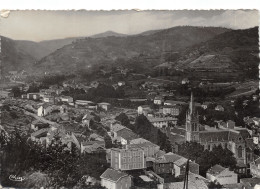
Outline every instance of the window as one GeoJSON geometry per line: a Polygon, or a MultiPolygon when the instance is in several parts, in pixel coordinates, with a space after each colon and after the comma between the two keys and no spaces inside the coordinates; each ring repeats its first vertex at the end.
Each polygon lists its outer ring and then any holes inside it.
{"type": "Polygon", "coordinates": [[[126,163],[126,158],[123,158],[123,163],[126,163]]]}
{"type": "Polygon", "coordinates": [[[243,156],[243,150],[242,146],[239,146],[238,149],[238,158],[244,157],[243,156]]]}

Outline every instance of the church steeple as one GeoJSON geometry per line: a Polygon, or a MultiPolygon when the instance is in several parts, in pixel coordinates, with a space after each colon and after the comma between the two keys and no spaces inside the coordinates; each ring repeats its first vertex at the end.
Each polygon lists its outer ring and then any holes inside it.
{"type": "Polygon", "coordinates": [[[186,115],[186,141],[196,141],[199,139],[195,136],[198,135],[195,133],[199,132],[199,121],[197,112],[195,110],[194,99],[193,94],[191,91],[191,96],[189,106],[189,108],[186,115]]]}
{"type": "Polygon", "coordinates": [[[194,112],[194,105],[193,92],[191,92],[190,106],[189,109],[190,110],[190,114],[193,114],[194,112]]]}

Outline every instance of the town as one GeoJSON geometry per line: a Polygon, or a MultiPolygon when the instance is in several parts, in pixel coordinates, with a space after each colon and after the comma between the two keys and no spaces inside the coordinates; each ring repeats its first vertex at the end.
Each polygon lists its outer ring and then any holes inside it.
{"type": "MultiPolygon", "coordinates": [[[[185,177],[189,186],[195,189],[199,186],[205,188],[238,188],[260,182],[260,171],[259,130],[260,122],[259,111],[253,112],[252,110],[259,101],[258,89],[246,96],[231,98],[219,101],[213,101],[214,98],[202,99],[196,92],[196,88],[189,90],[192,85],[188,78],[182,79],[178,85],[183,91],[186,87],[189,94],[186,99],[177,94],[176,90],[168,90],[170,83],[148,79],[140,85],[134,86],[129,81],[105,82],[95,80],[89,83],[76,83],[74,77],[52,76],[44,76],[41,82],[37,81],[0,91],[1,97],[1,141],[3,162],[12,164],[19,160],[19,164],[14,166],[23,166],[24,171],[31,173],[30,169],[38,170],[28,175],[28,180],[38,176],[44,186],[48,186],[46,180],[51,179],[43,172],[52,171],[56,184],[71,186],[75,184],[80,188],[86,185],[109,188],[183,188],[185,177]],[[128,89],[147,95],[141,98],[129,97],[125,94],[128,89]],[[61,166],[61,170],[55,172],[55,166],[61,166]],[[82,181],[76,183],[76,178],[82,181]],[[59,162],[61,158],[65,162],[59,162]]],[[[3,170],[11,165],[1,164],[3,170]]],[[[124,75],[119,67],[117,73],[124,75]]],[[[10,77],[15,73],[10,72],[10,77]]]]}
{"type": "Polygon", "coordinates": [[[0,188],[81,189],[250,189],[260,188],[260,119],[259,74],[259,15],[257,10],[214,10],[204,11],[190,10],[168,11],[31,11],[13,11],[11,16],[1,21],[0,42],[0,188]]]}

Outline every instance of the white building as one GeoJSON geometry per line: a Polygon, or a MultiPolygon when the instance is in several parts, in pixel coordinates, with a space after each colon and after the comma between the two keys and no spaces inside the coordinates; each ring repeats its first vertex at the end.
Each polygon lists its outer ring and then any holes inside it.
{"type": "Polygon", "coordinates": [[[110,103],[102,102],[103,103],[98,103],[98,107],[99,107],[104,110],[107,111],[110,109],[111,105],[110,103]]]}
{"type": "Polygon", "coordinates": [[[131,177],[127,174],[123,172],[109,168],[100,176],[101,180],[101,186],[106,187],[108,189],[130,189],[131,185],[131,177]]]}
{"type": "Polygon", "coordinates": [[[44,104],[40,106],[37,111],[37,115],[41,117],[48,115],[52,110],[52,107],[47,104],[44,104]]]}
{"type": "Polygon", "coordinates": [[[170,122],[171,124],[176,125],[177,123],[177,118],[169,117],[148,117],[148,119],[155,127],[160,128],[165,128],[163,127],[167,128],[169,125],[170,122]]]}
{"type": "Polygon", "coordinates": [[[62,102],[72,103],[73,102],[73,98],[69,96],[61,96],[60,99],[62,102]]]}
{"type": "Polygon", "coordinates": [[[222,185],[230,184],[234,184],[238,183],[238,176],[234,171],[230,171],[229,168],[225,168],[219,165],[215,165],[207,171],[206,178],[213,182],[215,181],[222,185]]]}

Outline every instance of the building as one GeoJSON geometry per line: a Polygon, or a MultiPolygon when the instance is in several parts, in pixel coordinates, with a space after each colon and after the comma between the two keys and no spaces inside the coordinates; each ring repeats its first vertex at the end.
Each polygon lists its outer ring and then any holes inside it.
{"type": "Polygon", "coordinates": [[[207,179],[213,182],[215,181],[222,185],[233,184],[239,183],[238,182],[238,175],[233,171],[231,171],[227,168],[225,168],[219,165],[215,165],[207,171],[206,176],[207,179]]]}
{"type": "MultiPolygon", "coordinates": [[[[191,100],[189,106],[189,110],[187,111],[186,118],[186,131],[185,138],[187,142],[193,141],[197,142],[204,146],[204,149],[212,150],[215,146],[221,145],[223,148],[227,148],[234,153],[234,155],[236,158],[238,163],[241,163],[246,164],[246,139],[251,137],[249,133],[246,129],[235,129],[237,128],[232,129],[224,128],[224,129],[202,130],[200,129],[202,128],[200,124],[199,123],[198,115],[196,111],[195,112],[195,108],[193,100],[193,96],[191,93],[191,100]]],[[[231,126],[232,128],[232,123],[231,126]]]]}
{"type": "Polygon", "coordinates": [[[160,128],[166,128],[170,126],[172,123],[172,125],[176,125],[177,123],[177,118],[171,117],[148,117],[148,119],[155,127],[160,128]]]}
{"type": "Polygon", "coordinates": [[[154,99],[154,104],[161,105],[162,105],[162,104],[164,101],[163,97],[161,96],[156,96],[154,99]]]}
{"type": "Polygon", "coordinates": [[[27,95],[27,99],[32,100],[39,100],[40,98],[40,94],[38,93],[28,93],[27,95]]]}
{"type": "Polygon", "coordinates": [[[88,153],[101,152],[105,151],[105,142],[103,141],[84,141],[86,142],[81,142],[81,143],[80,147],[81,153],[88,153]]]}
{"type": "Polygon", "coordinates": [[[164,106],[163,107],[163,114],[165,115],[169,115],[178,116],[180,112],[180,107],[176,105],[171,106],[173,105],[166,105],[164,106]]]}
{"type": "Polygon", "coordinates": [[[94,120],[94,116],[89,114],[87,114],[83,116],[82,121],[82,122],[84,126],[88,126],[89,128],[91,120],[94,120]]]}
{"type": "Polygon", "coordinates": [[[53,103],[54,103],[54,97],[52,96],[44,96],[43,99],[44,102],[53,103]]]}
{"type": "Polygon", "coordinates": [[[120,149],[114,148],[112,149],[111,150],[111,168],[118,170],[126,171],[127,170],[132,170],[145,169],[146,167],[145,155],[144,150],[143,150],[139,148],[132,148],[120,149]]]}
{"type": "Polygon", "coordinates": [[[49,124],[48,123],[44,123],[38,120],[34,120],[31,124],[31,129],[35,131],[45,128],[48,128],[49,126],[49,124]]]}
{"type": "Polygon", "coordinates": [[[184,84],[189,84],[190,82],[188,78],[184,78],[181,83],[184,84]]]}
{"type": "Polygon", "coordinates": [[[14,93],[10,91],[6,91],[0,90],[0,97],[3,98],[10,98],[14,97],[14,93]]]}
{"type": "Polygon", "coordinates": [[[124,86],[125,84],[125,82],[123,81],[119,81],[118,84],[118,86],[124,86]]]}
{"type": "MultiPolygon", "coordinates": [[[[156,174],[171,174],[175,176],[176,177],[183,176],[185,173],[186,169],[185,167],[187,163],[188,159],[185,158],[179,155],[178,155],[171,152],[168,153],[163,155],[155,159],[155,160],[153,163],[153,168],[156,174]]],[[[190,172],[195,174],[199,174],[199,165],[196,163],[191,161],[189,162],[190,172]]]]}
{"type": "Polygon", "coordinates": [[[101,186],[105,187],[108,189],[130,189],[132,185],[131,177],[127,174],[118,170],[114,170],[114,169],[109,168],[100,176],[101,180],[101,186]]]}
{"type": "Polygon", "coordinates": [[[49,105],[45,103],[46,104],[43,104],[39,107],[37,111],[37,115],[41,117],[48,115],[53,110],[52,106],[49,105]]]}
{"type": "Polygon", "coordinates": [[[60,99],[60,101],[64,102],[71,103],[73,102],[73,98],[69,96],[61,96],[60,99]]]}
{"type": "Polygon", "coordinates": [[[131,130],[127,128],[122,128],[124,129],[119,129],[121,130],[117,131],[116,136],[116,140],[120,142],[123,145],[129,144],[131,140],[132,141],[134,139],[141,138],[138,135],[131,130]]]}
{"type": "Polygon", "coordinates": [[[205,111],[209,106],[210,104],[211,106],[211,102],[204,102],[201,106],[205,111]]]}
{"type": "Polygon", "coordinates": [[[224,111],[224,110],[223,106],[219,105],[218,104],[215,108],[216,111],[224,111]]]}
{"type": "Polygon", "coordinates": [[[139,115],[143,114],[143,115],[147,116],[148,114],[152,112],[152,110],[149,105],[145,105],[143,106],[139,106],[137,110],[138,114],[139,115]]]}
{"type": "Polygon", "coordinates": [[[128,144],[127,147],[128,149],[135,148],[139,148],[143,150],[145,154],[145,157],[154,157],[160,150],[160,146],[159,146],[148,141],[148,142],[136,144],[128,144]]]}
{"type": "Polygon", "coordinates": [[[164,105],[168,105],[172,106],[177,105],[185,105],[188,103],[181,101],[167,100],[164,102],[164,105]]]}
{"type": "Polygon", "coordinates": [[[110,103],[102,102],[103,103],[98,103],[98,107],[106,111],[107,111],[111,108],[111,104],[110,103]]]}
{"type": "Polygon", "coordinates": [[[260,158],[257,158],[257,159],[250,163],[250,172],[253,177],[255,177],[260,178],[260,158]]]}

